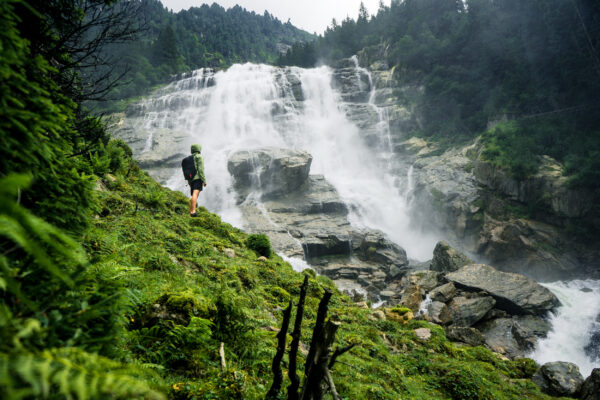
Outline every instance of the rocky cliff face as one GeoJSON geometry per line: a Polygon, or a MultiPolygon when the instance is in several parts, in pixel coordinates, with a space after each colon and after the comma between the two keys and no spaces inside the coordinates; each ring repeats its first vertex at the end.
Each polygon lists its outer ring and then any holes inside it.
{"type": "Polygon", "coordinates": [[[542,157],[539,172],[528,180],[516,181],[504,171],[483,160],[480,154],[481,146],[477,141],[458,147],[444,150],[411,135],[419,129],[419,107],[421,88],[406,83],[411,81],[384,63],[387,55],[385,46],[378,46],[362,50],[357,56],[361,65],[371,71],[377,103],[389,109],[390,132],[395,158],[401,159],[399,175],[404,173],[403,168],[413,164],[413,182],[412,201],[415,219],[427,229],[441,232],[441,236],[477,258],[507,271],[521,272],[538,279],[547,280],[577,277],[600,277],[599,253],[595,248],[599,238],[590,238],[591,245],[575,241],[569,229],[576,227],[584,220],[599,217],[590,215],[592,197],[590,193],[569,188],[561,165],[549,157],[542,157]],[[535,207],[536,213],[528,212],[535,207]]]}
{"type": "Polygon", "coordinates": [[[449,149],[439,154],[422,140],[412,138],[397,146],[398,153],[405,157],[414,159],[414,195],[415,212],[419,219],[433,227],[442,227],[448,239],[476,257],[507,271],[524,273],[539,280],[548,280],[592,276],[598,271],[597,255],[594,248],[575,241],[566,228],[588,215],[590,208],[589,194],[569,189],[557,162],[545,156],[539,174],[524,182],[518,182],[480,158],[480,147],[477,141],[464,147],[449,149]],[[528,207],[544,210],[536,213],[536,220],[529,215],[528,207]]]}

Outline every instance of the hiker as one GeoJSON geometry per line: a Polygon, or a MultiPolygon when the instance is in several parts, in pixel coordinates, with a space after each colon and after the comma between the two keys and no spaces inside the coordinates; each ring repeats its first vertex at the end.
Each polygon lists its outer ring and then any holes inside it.
{"type": "Polygon", "coordinates": [[[203,158],[201,155],[202,148],[200,144],[193,144],[191,147],[191,155],[182,160],[182,168],[184,176],[190,187],[190,193],[192,197],[190,201],[190,217],[197,217],[196,209],[197,201],[200,192],[206,185],[206,181],[204,173],[204,165],[203,158]]]}

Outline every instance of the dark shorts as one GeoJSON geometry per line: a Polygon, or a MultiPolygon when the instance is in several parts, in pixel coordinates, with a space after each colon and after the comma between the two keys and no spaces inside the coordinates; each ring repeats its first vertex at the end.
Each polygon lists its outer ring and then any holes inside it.
{"type": "Polygon", "coordinates": [[[203,181],[199,179],[187,183],[190,185],[190,195],[193,195],[193,191],[196,190],[202,191],[203,189],[203,181]]]}

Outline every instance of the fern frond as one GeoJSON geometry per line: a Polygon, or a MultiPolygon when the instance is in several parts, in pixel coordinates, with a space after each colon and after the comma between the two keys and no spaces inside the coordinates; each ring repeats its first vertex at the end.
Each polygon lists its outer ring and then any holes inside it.
{"type": "Polygon", "coordinates": [[[149,385],[147,381],[159,379],[151,370],[131,365],[125,365],[107,358],[75,348],[58,348],[44,351],[40,353],[26,353],[10,354],[0,353],[0,395],[3,399],[12,400],[29,396],[40,397],[46,397],[51,394],[59,393],[68,398],[83,400],[109,396],[113,398],[127,399],[131,398],[164,399],[164,395],[149,385]]]}

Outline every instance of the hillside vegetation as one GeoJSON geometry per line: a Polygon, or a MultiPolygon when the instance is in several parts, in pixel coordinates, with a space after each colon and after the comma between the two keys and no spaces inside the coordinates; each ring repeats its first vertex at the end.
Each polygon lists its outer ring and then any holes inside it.
{"type": "Polygon", "coordinates": [[[121,2],[121,6],[127,5],[132,8],[128,16],[141,32],[132,39],[106,46],[102,51],[104,57],[114,62],[94,73],[97,74],[113,67],[116,73],[124,73],[119,85],[113,88],[109,94],[110,103],[90,103],[89,105],[102,110],[115,111],[124,104],[113,101],[147,94],[151,88],[167,82],[176,74],[205,67],[224,68],[236,63],[252,62],[259,63],[274,63],[282,50],[295,43],[312,40],[314,36],[295,27],[289,22],[283,23],[266,11],[262,16],[238,6],[226,9],[215,3],[211,5],[205,4],[175,13],[165,8],[159,0],[143,0],[138,2],[130,0],[121,2]]]}
{"type": "MultiPolygon", "coordinates": [[[[65,39],[66,26],[50,25],[50,16],[75,21],[83,15],[77,8],[52,8],[54,3],[31,3],[16,0],[0,2],[0,40],[2,55],[0,97],[0,165],[3,175],[0,181],[0,393],[2,399],[44,398],[253,399],[263,398],[271,383],[270,365],[275,352],[275,332],[281,321],[281,311],[291,298],[296,302],[304,275],[296,272],[276,255],[261,259],[253,248],[268,255],[264,240],[255,240],[201,208],[196,219],[187,217],[187,197],[157,185],[131,158],[131,151],[122,141],[110,141],[100,123],[81,109],[76,74],[69,60],[76,54],[65,39]],[[218,350],[222,342],[227,366],[222,368],[218,350]]],[[[529,379],[536,367],[531,360],[505,361],[484,348],[458,347],[447,340],[441,327],[403,317],[403,309],[388,310],[399,318],[375,319],[371,310],[340,294],[329,280],[305,271],[310,278],[301,341],[308,345],[318,302],[326,289],[333,292],[330,317],[342,322],[335,345],[357,345],[339,359],[332,373],[343,398],[396,399],[546,399],[529,379]],[[433,336],[425,342],[417,338],[414,328],[429,327],[433,336]]],[[[302,352],[297,359],[302,366],[306,358],[302,352]]]]}

